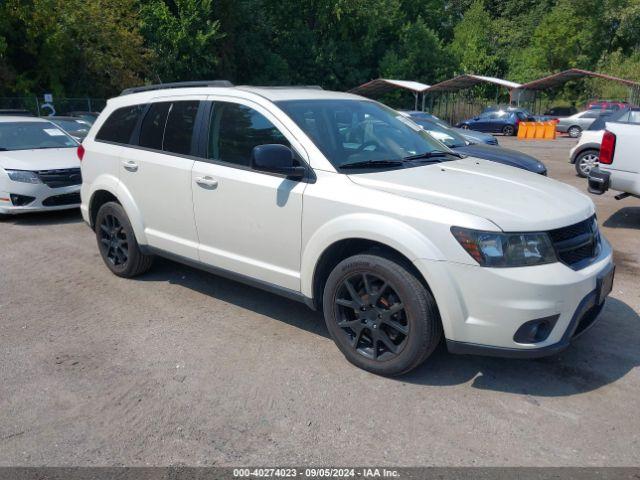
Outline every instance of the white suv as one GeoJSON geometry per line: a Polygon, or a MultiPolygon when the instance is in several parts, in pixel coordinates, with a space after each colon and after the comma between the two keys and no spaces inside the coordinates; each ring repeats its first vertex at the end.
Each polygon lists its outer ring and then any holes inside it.
{"type": "Polygon", "coordinates": [[[328,330],[347,359],[362,368],[384,375],[404,374],[424,361],[445,336],[449,352],[531,357],[552,354],[566,347],[572,338],[593,323],[611,289],[614,270],[610,245],[598,230],[592,201],[574,188],[539,175],[471,157],[461,158],[405,117],[381,104],[358,96],[312,88],[232,87],[227,81],[141,87],[124,91],[122,95],[110,100],[81,147],[83,184],[81,189],[83,218],[96,232],[98,247],[109,270],[127,278],[146,272],[157,254],[256,285],[323,310],[328,330]]]}

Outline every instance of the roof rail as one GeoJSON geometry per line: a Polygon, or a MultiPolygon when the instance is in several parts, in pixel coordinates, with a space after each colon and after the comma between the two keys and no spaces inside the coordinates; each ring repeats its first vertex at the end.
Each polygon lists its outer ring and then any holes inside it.
{"type": "Polygon", "coordinates": [[[211,80],[209,81],[189,81],[158,84],[127,88],[120,93],[120,96],[136,93],[163,89],[182,88],[209,87],[233,87],[234,85],[227,80],[211,80]]]}
{"type": "Polygon", "coordinates": [[[248,88],[269,89],[271,90],[288,89],[303,89],[320,90],[324,90],[322,86],[318,85],[295,85],[265,86],[244,85],[238,87],[240,88],[244,87],[248,88]]]}

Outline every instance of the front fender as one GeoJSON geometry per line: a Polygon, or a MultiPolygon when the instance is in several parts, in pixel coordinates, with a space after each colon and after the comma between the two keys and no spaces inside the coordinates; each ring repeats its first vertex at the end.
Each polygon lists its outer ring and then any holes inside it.
{"type": "Polygon", "coordinates": [[[362,239],[378,242],[396,250],[411,261],[421,258],[432,260],[444,260],[444,255],[430,240],[413,227],[399,220],[381,215],[365,213],[359,213],[342,216],[331,220],[315,231],[306,243],[301,257],[301,291],[308,298],[313,298],[313,280],[317,264],[322,255],[331,245],[342,240],[353,239],[362,239]]]}
{"type": "Polygon", "coordinates": [[[137,241],[141,245],[146,245],[147,241],[140,211],[130,192],[126,187],[116,176],[109,174],[102,174],[95,179],[91,186],[86,188],[83,184],[83,193],[82,197],[90,199],[88,203],[83,202],[82,209],[85,220],[88,220],[89,211],[97,191],[107,191],[116,197],[124,209],[131,224],[137,241]]]}

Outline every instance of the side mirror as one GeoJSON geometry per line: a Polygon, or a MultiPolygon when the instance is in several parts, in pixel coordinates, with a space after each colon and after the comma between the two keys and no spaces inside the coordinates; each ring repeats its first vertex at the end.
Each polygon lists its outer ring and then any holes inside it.
{"type": "Polygon", "coordinates": [[[297,179],[303,178],[306,172],[304,167],[294,165],[294,157],[293,152],[289,147],[278,144],[265,144],[253,147],[251,158],[251,166],[254,170],[271,173],[275,173],[284,175],[288,178],[297,179]]]}

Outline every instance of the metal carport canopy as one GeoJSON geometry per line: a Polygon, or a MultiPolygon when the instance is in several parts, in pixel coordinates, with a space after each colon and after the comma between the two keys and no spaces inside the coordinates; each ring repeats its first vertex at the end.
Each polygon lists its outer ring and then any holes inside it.
{"type": "Polygon", "coordinates": [[[463,74],[436,84],[431,86],[428,90],[428,93],[439,91],[442,92],[453,92],[472,87],[480,83],[490,83],[505,87],[509,89],[516,89],[522,87],[518,83],[494,77],[483,76],[470,74],[463,74]]]}
{"type": "Polygon", "coordinates": [[[368,96],[374,96],[386,93],[396,89],[404,89],[416,94],[422,93],[430,87],[429,85],[414,81],[401,80],[378,78],[365,83],[350,90],[348,92],[368,96]]]}
{"type": "Polygon", "coordinates": [[[542,90],[555,87],[568,81],[587,76],[599,78],[623,84],[632,87],[640,87],[640,83],[633,81],[609,75],[580,69],[573,68],[525,83],[518,88],[525,90],[542,90]]]}

